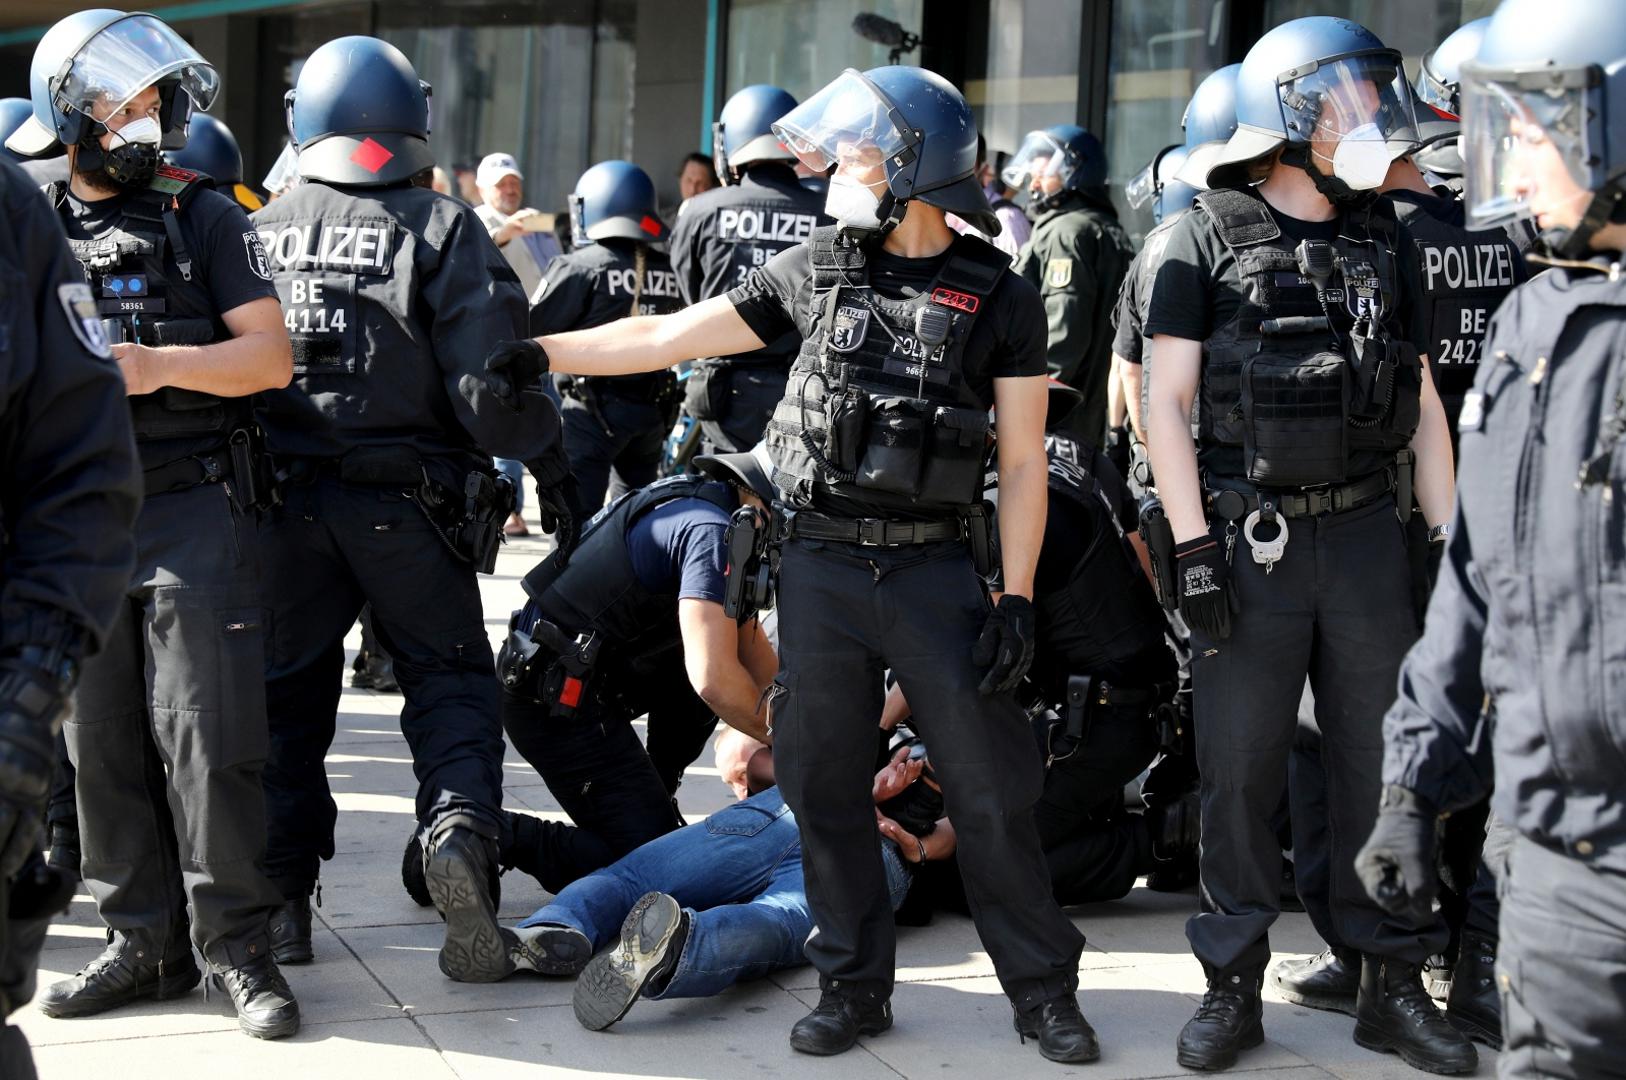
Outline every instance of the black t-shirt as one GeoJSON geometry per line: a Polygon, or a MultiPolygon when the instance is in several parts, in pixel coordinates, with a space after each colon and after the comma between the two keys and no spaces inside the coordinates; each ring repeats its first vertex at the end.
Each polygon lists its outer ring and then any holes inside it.
{"type": "Polygon", "coordinates": [[[1132,260],[1120,287],[1119,295],[1112,314],[1112,325],[1115,331],[1112,346],[1113,353],[1131,363],[1142,364],[1142,347],[1143,338],[1140,314],[1142,304],[1139,285],[1142,275],[1142,266],[1146,253],[1144,249],[1132,260]]]}
{"type": "MultiPolygon", "coordinates": [[[[1036,290],[1016,274],[1003,273],[977,316],[964,356],[966,385],[985,407],[993,406],[993,379],[1045,375],[1046,323],[1043,305],[1036,290]]],[[[805,339],[813,330],[813,287],[809,248],[804,243],[780,253],[726,295],[758,338],[769,341],[790,330],[805,339]]],[[[906,301],[928,290],[949,258],[947,251],[931,258],[910,259],[881,250],[869,254],[868,283],[882,298],[906,301]]]]}
{"type": "MultiPolygon", "coordinates": [[[[179,215],[180,226],[194,263],[193,280],[202,284],[217,315],[222,315],[248,302],[277,295],[259,237],[239,204],[214,190],[196,191],[179,215]]],[[[69,240],[94,240],[117,225],[130,194],[120,194],[88,203],[68,192],[62,203],[67,212],[61,215],[69,240]]],[[[173,265],[173,253],[166,253],[167,272],[180,276],[173,265]]]]}

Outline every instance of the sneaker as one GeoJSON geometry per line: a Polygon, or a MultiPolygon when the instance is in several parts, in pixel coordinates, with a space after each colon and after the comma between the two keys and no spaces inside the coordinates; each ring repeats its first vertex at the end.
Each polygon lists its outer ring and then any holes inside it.
{"type": "Polygon", "coordinates": [[[300,1019],[298,1005],[284,977],[271,957],[266,956],[241,967],[209,974],[209,987],[226,993],[237,1012],[240,1029],[252,1037],[269,1040],[289,1037],[299,1031],[300,1019]]]}
{"type": "Polygon", "coordinates": [[[864,1001],[860,996],[844,993],[839,982],[832,980],[822,992],[819,1004],[793,1026],[789,1041],[793,1050],[810,1055],[827,1056],[842,1053],[854,1046],[860,1035],[876,1036],[890,1029],[894,1021],[889,1000],[864,1001]]]}
{"type": "Polygon", "coordinates": [[[1183,1067],[1208,1071],[1227,1069],[1236,1063],[1241,1051],[1263,1044],[1261,982],[1257,974],[1242,973],[1211,978],[1203,1000],[1194,1016],[1180,1032],[1177,1041],[1177,1061],[1183,1067]]]}
{"type": "Polygon", "coordinates": [[[594,958],[583,970],[572,997],[576,1019],[588,1030],[604,1030],[624,1017],[646,986],[656,979],[668,979],[687,939],[689,919],[674,899],[665,893],[651,892],[640,898],[624,920],[619,944],[594,958]]]}
{"type": "Polygon", "coordinates": [[[593,956],[591,942],[582,932],[572,927],[556,925],[539,925],[504,932],[505,937],[512,935],[509,953],[517,968],[551,976],[575,976],[581,973],[593,956]]]}
{"type": "Polygon", "coordinates": [[[168,958],[148,942],[116,934],[103,953],[72,977],[53,984],[39,996],[40,1011],[53,1018],[72,1018],[94,1015],[147,998],[162,1000],[181,996],[197,986],[202,977],[184,935],[168,958]]]}

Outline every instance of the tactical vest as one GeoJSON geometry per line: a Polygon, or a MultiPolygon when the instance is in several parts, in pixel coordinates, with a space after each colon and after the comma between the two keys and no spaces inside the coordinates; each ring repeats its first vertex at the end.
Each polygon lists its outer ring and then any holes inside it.
{"type": "MultiPolygon", "coordinates": [[[[125,200],[120,219],[109,231],[94,239],[68,241],[92,289],[109,340],[154,346],[207,345],[230,337],[213,305],[178,220],[197,193],[213,184],[201,174],[161,164],[148,188],[131,193],[125,200]]],[[[252,422],[250,399],[223,399],[211,394],[166,386],[154,393],[129,397],[137,441],[228,435],[252,422]]],[[[61,206],[68,184],[59,181],[45,187],[53,206],[61,206]]]]}
{"type": "Polygon", "coordinates": [[[989,410],[966,383],[964,355],[976,317],[1009,264],[1008,256],[978,237],[957,236],[932,287],[908,301],[889,300],[868,286],[867,257],[862,248],[840,241],[835,227],[820,227],[810,242],[813,326],[791,367],[787,389],[765,433],[777,484],[792,509],[810,506],[815,485],[874,503],[947,516],[980,500],[989,410]],[[918,332],[924,328],[930,341],[934,322],[938,344],[926,345],[918,332]]]}
{"type": "Polygon", "coordinates": [[[1094,471],[1095,451],[1060,433],[1047,435],[1048,485],[1051,496],[1079,506],[1096,525],[1089,548],[1077,556],[1064,587],[1035,594],[1041,654],[1069,674],[1088,674],[1114,681],[1129,677],[1162,677],[1166,672],[1152,676],[1149,669],[1166,667],[1167,650],[1163,637],[1164,621],[1154,593],[1094,471]]]}
{"type": "Polygon", "coordinates": [[[1509,291],[1519,282],[1522,254],[1503,230],[1473,231],[1438,218],[1423,205],[1400,198],[1391,199],[1398,218],[1414,242],[1423,296],[1417,301],[1424,305],[1430,327],[1426,350],[1451,428],[1455,431],[1462,401],[1473,382],[1479,364],[1489,319],[1509,291]]]}
{"type": "Polygon", "coordinates": [[[607,658],[623,663],[648,662],[680,645],[676,590],[655,592],[642,585],[635,574],[627,539],[638,521],[656,508],[678,499],[700,498],[731,514],[738,505],[737,498],[727,486],[699,476],[685,474],[662,479],[648,486],[625,493],[592,517],[564,566],[557,551],[528,574],[522,586],[537,603],[543,616],[570,635],[596,630],[603,638],[607,658]]]}
{"type": "Polygon", "coordinates": [[[1365,233],[1365,241],[1342,235],[1330,242],[1333,269],[1322,291],[1300,269],[1298,258],[1262,199],[1250,190],[1218,188],[1200,194],[1196,201],[1234,257],[1244,296],[1235,316],[1204,340],[1199,406],[1200,463],[1210,476],[1250,482],[1264,488],[1295,489],[1356,480],[1392,465],[1396,452],[1408,446],[1419,422],[1422,373],[1416,348],[1389,335],[1384,322],[1392,317],[1399,286],[1393,253],[1397,231],[1382,199],[1360,217],[1345,217],[1344,232],[1365,233]]]}

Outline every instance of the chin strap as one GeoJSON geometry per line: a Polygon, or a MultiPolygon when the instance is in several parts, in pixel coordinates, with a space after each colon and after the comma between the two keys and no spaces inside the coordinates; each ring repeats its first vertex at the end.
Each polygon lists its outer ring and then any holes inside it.
{"type": "Polygon", "coordinates": [[[1377,195],[1376,191],[1357,191],[1335,177],[1327,176],[1314,166],[1308,145],[1291,145],[1283,151],[1280,159],[1282,163],[1301,169],[1311,178],[1318,192],[1336,207],[1343,209],[1355,209],[1367,204],[1377,195]]]}
{"type": "Polygon", "coordinates": [[[1540,235],[1551,251],[1562,259],[1575,260],[1586,260],[1596,254],[1591,248],[1591,240],[1598,230],[1610,223],[1626,209],[1623,203],[1626,193],[1616,182],[1593,194],[1581,219],[1572,229],[1555,228],[1542,230],[1540,235]]]}
{"type": "Polygon", "coordinates": [[[881,198],[877,212],[880,223],[876,228],[864,228],[843,226],[840,231],[842,236],[858,247],[867,247],[878,243],[900,224],[906,214],[908,203],[908,199],[898,199],[889,189],[881,198]]]}

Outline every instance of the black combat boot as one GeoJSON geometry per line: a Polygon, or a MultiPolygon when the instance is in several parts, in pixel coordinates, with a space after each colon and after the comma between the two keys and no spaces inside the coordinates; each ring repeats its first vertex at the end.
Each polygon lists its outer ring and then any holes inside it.
{"type": "MultiPolygon", "coordinates": [[[[415,830],[404,848],[401,872],[402,885],[411,899],[420,907],[434,907],[425,875],[425,863],[422,846],[415,830]]],[[[488,882],[494,910],[501,908],[501,872],[512,867],[505,863],[500,867],[494,864],[491,868],[488,882]]],[[[549,892],[558,892],[556,888],[549,892]]]]}
{"type": "Polygon", "coordinates": [[[181,996],[197,986],[202,977],[193,956],[185,931],[177,934],[166,954],[150,940],[117,933],[103,953],[72,977],[52,985],[38,998],[41,1011],[54,1018],[69,1018],[95,1015],[120,1006],[148,998],[161,1000],[181,996]]]}
{"type": "Polygon", "coordinates": [[[238,1015],[240,1029],[250,1036],[262,1039],[277,1039],[294,1035],[300,1028],[299,1006],[275,960],[269,956],[262,956],[245,965],[209,975],[209,985],[212,989],[223,992],[229,997],[238,1015]]]}
{"type": "Polygon", "coordinates": [[[1016,1010],[1014,1024],[1023,1043],[1029,1038],[1037,1038],[1041,1055],[1049,1060],[1064,1063],[1084,1063],[1097,1060],[1100,1052],[1096,1033],[1083,1015],[1077,1002],[1076,994],[1069,993],[1045,1001],[1027,1010],[1016,1010]]]}
{"type": "Polygon", "coordinates": [[[1422,986],[1420,965],[1382,956],[1363,956],[1354,1042],[1370,1050],[1396,1053],[1411,1067],[1443,1076],[1470,1073],[1477,1067],[1477,1052],[1467,1037],[1447,1022],[1422,986]]]}
{"type": "Polygon", "coordinates": [[[1279,962],[1271,969],[1270,978],[1274,988],[1286,1001],[1312,1008],[1339,1012],[1355,1017],[1361,974],[1361,959],[1358,951],[1340,948],[1329,948],[1314,957],[1279,962]]]}
{"type": "Polygon", "coordinates": [[[889,1000],[874,992],[865,993],[836,980],[820,980],[824,982],[819,1003],[810,1013],[795,1023],[790,1034],[790,1045],[796,1051],[812,1055],[827,1056],[842,1053],[854,1046],[860,1035],[875,1036],[892,1027],[893,1016],[889,1000]]]}
{"type": "Polygon", "coordinates": [[[1255,971],[1210,976],[1207,992],[1194,1017],[1184,1026],[1177,1039],[1177,1061],[1183,1067],[1208,1071],[1227,1069],[1234,1065],[1243,1050],[1258,1046],[1263,1043],[1261,989],[1263,972],[1255,971]]]}
{"type": "Polygon", "coordinates": [[[517,968],[510,954],[512,933],[501,930],[496,919],[496,903],[491,884],[496,872],[496,838],[482,835],[455,817],[438,823],[430,835],[425,862],[425,877],[430,895],[445,921],[445,937],[439,961],[442,972],[458,982],[495,982],[511,974],[517,968]]]}
{"type": "Polygon", "coordinates": [[[1466,929],[1462,935],[1458,961],[1452,981],[1445,1018],[1471,1039],[1499,1051],[1502,1046],[1501,1003],[1495,977],[1497,941],[1483,934],[1466,929]]]}
{"type": "Polygon", "coordinates": [[[311,898],[307,895],[284,903],[272,911],[268,928],[272,954],[277,963],[293,965],[308,963],[313,960],[312,928],[313,924],[311,898]]]}
{"type": "Polygon", "coordinates": [[[75,821],[51,823],[49,830],[49,843],[46,861],[49,866],[70,876],[76,881],[82,879],[81,868],[82,859],[79,830],[75,821]]]}

